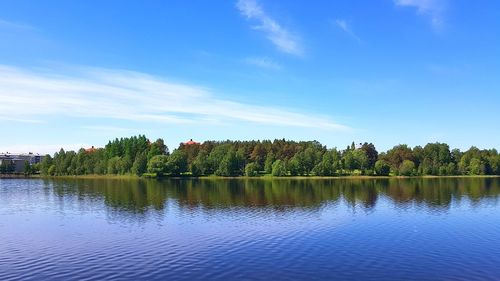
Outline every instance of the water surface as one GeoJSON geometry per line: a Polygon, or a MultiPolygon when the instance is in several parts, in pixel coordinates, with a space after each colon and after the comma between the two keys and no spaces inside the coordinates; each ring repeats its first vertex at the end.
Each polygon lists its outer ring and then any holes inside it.
{"type": "Polygon", "coordinates": [[[286,280],[500,280],[500,178],[447,178],[443,179],[288,180],[136,180],[102,179],[57,180],[25,179],[0,180],[0,280],[286,280]]]}

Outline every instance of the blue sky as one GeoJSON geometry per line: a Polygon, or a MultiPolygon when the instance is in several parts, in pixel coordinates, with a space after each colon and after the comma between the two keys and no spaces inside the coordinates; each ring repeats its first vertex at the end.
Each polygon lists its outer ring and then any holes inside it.
{"type": "Polygon", "coordinates": [[[500,129],[498,114],[500,101],[500,2],[492,1],[428,0],[325,1],[279,1],[257,0],[218,1],[25,1],[0,1],[0,152],[15,151],[54,152],[60,147],[75,149],[82,146],[101,146],[114,137],[145,134],[152,139],[163,137],[171,149],[183,140],[266,139],[283,138],[299,140],[318,140],[330,147],[344,147],[351,142],[373,142],[382,151],[402,142],[412,146],[438,141],[463,149],[475,145],[483,148],[500,147],[500,129]]]}

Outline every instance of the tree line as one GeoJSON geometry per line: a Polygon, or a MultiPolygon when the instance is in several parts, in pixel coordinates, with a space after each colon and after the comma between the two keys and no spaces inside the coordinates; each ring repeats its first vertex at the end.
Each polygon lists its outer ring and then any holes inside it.
{"type": "Polygon", "coordinates": [[[170,153],[162,138],[152,142],[143,135],[126,138],[111,140],[104,148],[90,149],[81,149],[77,152],[61,150],[52,156],[46,155],[41,162],[31,169],[37,170],[43,175],[57,176],[70,175],[79,175],[132,174],[140,176],[208,176],[212,175],[223,176],[260,176],[264,175],[281,176],[338,176],[361,175],[387,176],[454,175],[500,175],[500,156],[496,149],[480,149],[472,147],[466,151],[451,149],[446,143],[429,143],[424,146],[409,147],[403,144],[397,145],[385,152],[379,153],[373,143],[351,144],[344,149],[328,148],[317,141],[292,141],[283,139],[256,141],[206,141],[200,144],[181,144],[170,153]]]}

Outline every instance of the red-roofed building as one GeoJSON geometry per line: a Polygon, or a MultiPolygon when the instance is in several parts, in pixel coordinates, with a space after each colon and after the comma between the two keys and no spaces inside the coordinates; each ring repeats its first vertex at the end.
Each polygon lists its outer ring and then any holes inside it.
{"type": "Polygon", "coordinates": [[[90,148],[85,149],[85,152],[90,153],[92,153],[96,151],[96,148],[93,146],[90,148]]]}
{"type": "Polygon", "coordinates": [[[190,139],[189,141],[182,143],[185,145],[198,145],[201,143],[194,141],[192,140],[194,139],[190,139]]]}

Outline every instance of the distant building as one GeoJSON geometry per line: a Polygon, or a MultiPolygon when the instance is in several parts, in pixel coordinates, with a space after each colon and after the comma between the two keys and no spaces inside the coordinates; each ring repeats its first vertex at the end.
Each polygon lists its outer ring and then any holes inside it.
{"type": "Polygon", "coordinates": [[[189,141],[182,143],[185,145],[198,145],[201,143],[194,141],[192,140],[194,139],[190,139],[189,141]]]}
{"type": "Polygon", "coordinates": [[[85,152],[90,153],[92,153],[96,151],[97,149],[93,146],[90,148],[85,149],[85,152]]]}
{"type": "Polygon", "coordinates": [[[0,153],[0,167],[8,170],[4,171],[0,171],[5,173],[9,172],[18,173],[23,173],[24,171],[26,161],[31,165],[37,164],[42,160],[44,156],[37,154],[30,153],[24,154],[13,154],[8,152],[6,153],[0,153]]]}

